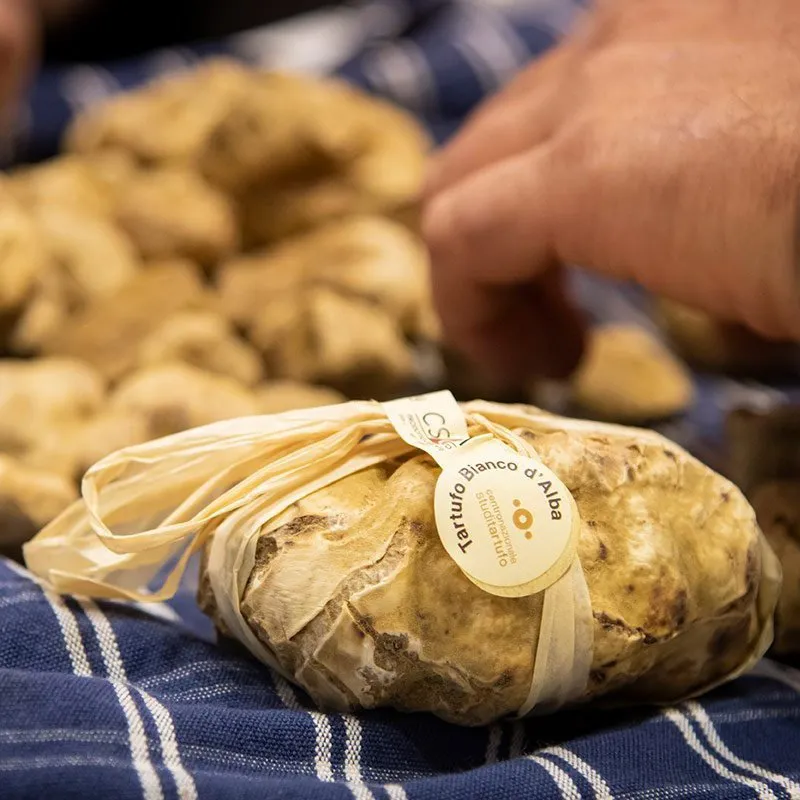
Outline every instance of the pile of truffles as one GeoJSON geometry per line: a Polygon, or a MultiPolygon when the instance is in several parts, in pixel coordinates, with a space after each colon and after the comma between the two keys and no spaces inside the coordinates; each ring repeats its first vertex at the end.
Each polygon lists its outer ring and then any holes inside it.
{"type": "MultiPolygon", "coordinates": [[[[0,176],[0,529],[0,553],[18,557],[20,545],[76,498],[79,478],[91,464],[117,449],[228,418],[336,403],[349,398],[386,399],[420,389],[425,352],[436,352],[439,336],[430,296],[427,255],[418,231],[418,199],[430,142],[416,122],[402,111],[339,82],[252,70],[220,59],[93,107],[73,122],[60,157],[0,176]]],[[[593,330],[586,356],[565,389],[570,413],[632,424],[653,422],[682,413],[692,401],[692,383],[683,362],[649,332],[628,326],[604,326],[593,330]]],[[[766,344],[750,334],[719,325],[681,306],[658,302],[660,330],[684,359],[705,368],[752,373],[763,369],[800,372],[796,347],[766,344]]],[[[790,570],[797,560],[797,507],[788,508],[785,487],[771,484],[753,499],[763,524],[790,570]]],[[[452,356],[443,353],[448,383],[463,398],[510,399],[452,356]]],[[[799,651],[797,592],[784,595],[780,613],[780,649],[799,651]]],[[[533,400],[552,407],[536,386],[533,400]]]]}
{"type": "Polygon", "coordinates": [[[260,72],[220,59],[87,110],[68,130],[63,155],[42,164],[22,168],[0,177],[0,455],[6,475],[0,498],[9,514],[0,514],[0,551],[9,552],[71,500],[79,477],[92,462],[118,448],[225,418],[333,403],[349,398],[387,398],[407,391],[417,379],[415,347],[436,337],[425,250],[415,229],[416,207],[429,141],[414,120],[399,110],[336,81],[260,72]],[[59,499],[50,503],[31,502],[16,490],[20,485],[59,499]]]}

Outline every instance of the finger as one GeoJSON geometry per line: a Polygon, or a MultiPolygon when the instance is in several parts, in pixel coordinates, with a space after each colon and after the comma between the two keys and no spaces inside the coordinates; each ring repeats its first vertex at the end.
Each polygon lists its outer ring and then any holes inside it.
{"type": "Polygon", "coordinates": [[[566,298],[551,241],[548,203],[544,193],[544,167],[540,151],[511,159],[471,177],[432,202],[425,214],[424,231],[431,252],[434,295],[448,341],[478,363],[511,380],[534,372],[560,378],[575,365],[582,351],[583,329],[581,318],[566,298]]]}
{"type": "Polygon", "coordinates": [[[556,124],[563,79],[572,55],[571,50],[564,46],[554,49],[522,72],[500,93],[481,105],[463,129],[430,163],[426,184],[426,195],[431,197],[445,190],[458,181],[495,161],[499,161],[535,146],[549,136],[556,124]]]}
{"type": "Polygon", "coordinates": [[[554,268],[543,275],[538,282],[512,287],[474,285],[464,296],[472,295],[471,306],[476,313],[470,329],[461,328],[460,336],[448,332],[448,343],[467,357],[478,370],[502,386],[519,386],[532,377],[565,378],[577,367],[584,350],[586,325],[583,317],[564,293],[560,277],[561,269],[554,268]]]}
{"type": "Polygon", "coordinates": [[[469,325],[464,318],[445,329],[446,342],[451,348],[463,354],[478,374],[484,375],[500,387],[522,386],[531,377],[565,378],[575,370],[584,351],[586,324],[583,316],[569,300],[564,289],[560,267],[545,272],[538,281],[518,286],[500,286],[481,284],[462,285],[458,294],[448,291],[445,282],[439,282],[435,293],[439,308],[451,307],[471,315],[469,325]],[[455,297],[459,298],[461,305],[456,305],[455,297]]]}
{"type": "Polygon", "coordinates": [[[431,255],[435,279],[448,280],[453,276],[459,281],[512,285],[536,278],[553,264],[552,230],[545,174],[547,169],[545,148],[539,148],[502,161],[472,175],[429,201],[423,211],[423,230],[431,255]]]}

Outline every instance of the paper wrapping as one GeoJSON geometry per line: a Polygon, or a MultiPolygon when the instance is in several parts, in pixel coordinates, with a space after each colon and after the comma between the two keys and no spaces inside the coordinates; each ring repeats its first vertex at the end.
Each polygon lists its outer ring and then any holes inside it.
{"type": "MultiPolygon", "coordinates": [[[[259,535],[266,525],[299,500],[348,476],[388,460],[410,455],[414,448],[400,439],[378,403],[352,402],[340,405],[218,423],[119,451],[90,468],[82,481],[82,497],[24,548],[28,567],[59,591],[94,597],[160,601],[174,595],[190,557],[208,544],[207,570],[217,609],[227,633],[241,641],[257,659],[310,690],[314,699],[331,706],[347,705],[341,697],[330,697],[291,672],[248,624],[240,605],[247,582],[253,571],[259,535]]],[[[583,700],[592,659],[592,611],[581,564],[579,560],[545,595],[533,664],[530,693],[518,711],[540,713],[583,700]]],[[[479,430],[475,418],[506,430],[559,431],[662,446],[669,443],[657,434],[614,425],[559,418],[528,406],[507,406],[477,401],[462,405],[472,435],[479,430]]],[[[757,634],[746,657],[723,675],[716,675],[693,694],[744,672],[763,654],[772,639],[772,617],[780,581],[780,567],[761,536],[757,634]]],[[[308,606],[298,624],[313,617],[330,598],[337,578],[321,576],[303,599],[308,606]]],[[[363,563],[377,560],[388,542],[367,542],[363,563]]]]}

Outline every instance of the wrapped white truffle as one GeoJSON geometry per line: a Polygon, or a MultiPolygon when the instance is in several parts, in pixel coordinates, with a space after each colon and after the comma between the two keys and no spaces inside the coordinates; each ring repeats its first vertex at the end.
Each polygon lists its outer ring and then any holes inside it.
{"type": "Polygon", "coordinates": [[[321,707],[340,710],[389,706],[405,711],[427,711],[463,725],[483,724],[509,715],[544,712],[597,698],[615,702],[669,702],[700,693],[747,670],[768,648],[781,573],[746,500],[734,486],[661,436],[648,432],[557,417],[530,407],[474,402],[458,407],[447,392],[394,404],[359,402],[220,423],[126,449],[97,463],[84,477],[83,498],[42,531],[24,550],[28,567],[58,589],[94,596],[163,599],[173,594],[191,554],[204,550],[200,599],[223,633],[241,641],[256,657],[305,689],[321,707]],[[151,583],[167,561],[175,565],[159,587],[151,583]]]}

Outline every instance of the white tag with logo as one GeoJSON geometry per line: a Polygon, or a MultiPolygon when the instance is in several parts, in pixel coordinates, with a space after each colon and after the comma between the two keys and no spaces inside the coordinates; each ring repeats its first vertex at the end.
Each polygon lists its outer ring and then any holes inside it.
{"type": "Polygon", "coordinates": [[[468,438],[466,419],[449,391],[384,404],[389,419],[405,441],[430,454],[443,468],[436,487],[434,506],[438,534],[447,552],[471,581],[491,594],[509,597],[531,595],[546,589],[566,573],[575,558],[579,528],[578,511],[570,492],[553,472],[536,459],[516,452],[491,433],[468,438]]]}
{"type": "Polygon", "coordinates": [[[456,450],[460,445],[469,440],[466,420],[456,400],[448,390],[382,403],[383,410],[401,438],[409,444],[426,452],[441,464],[440,457],[456,450]]]}

